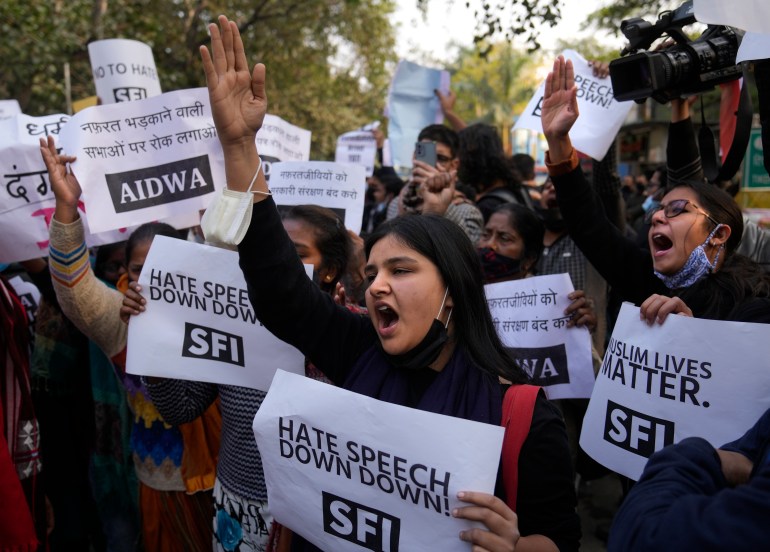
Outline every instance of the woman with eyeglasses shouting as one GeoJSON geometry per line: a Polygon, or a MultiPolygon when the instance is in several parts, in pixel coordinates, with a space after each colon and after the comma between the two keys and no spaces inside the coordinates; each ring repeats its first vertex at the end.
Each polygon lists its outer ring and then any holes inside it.
{"type": "Polygon", "coordinates": [[[648,323],[661,322],[671,313],[703,318],[770,323],[770,278],[752,260],[734,253],[741,239],[743,224],[740,208],[727,193],[708,183],[692,180],[668,189],[659,206],[646,214],[651,225],[648,236],[650,253],[635,247],[606,217],[600,201],[583,175],[568,133],[578,117],[577,91],[572,63],[559,56],[547,78],[542,108],[542,125],[549,147],[546,163],[557,192],[557,199],[571,236],[586,256],[613,288],[626,300],[641,306],[641,315],[648,323]]]}

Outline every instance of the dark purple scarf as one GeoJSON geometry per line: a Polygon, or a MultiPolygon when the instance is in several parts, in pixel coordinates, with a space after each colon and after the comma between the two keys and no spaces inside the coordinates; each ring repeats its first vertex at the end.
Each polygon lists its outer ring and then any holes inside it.
{"type": "MultiPolygon", "coordinates": [[[[495,378],[477,368],[470,362],[464,349],[458,346],[447,364],[423,394],[416,406],[417,409],[479,422],[500,425],[502,409],[502,391],[495,378]]],[[[375,345],[362,354],[351,370],[343,384],[343,388],[394,404],[405,405],[410,395],[408,373],[404,370],[390,366],[375,345]]]]}

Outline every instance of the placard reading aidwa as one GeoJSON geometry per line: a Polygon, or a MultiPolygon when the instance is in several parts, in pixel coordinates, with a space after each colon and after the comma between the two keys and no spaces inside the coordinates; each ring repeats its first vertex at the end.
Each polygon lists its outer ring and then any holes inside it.
{"type": "Polygon", "coordinates": [[[256,138],[257,149],[262,162],[262,167],[267,181],[270,182],[272,171],[272,164],[281,161],[309,161],[311,138],[311,132],[289,123],[278,116],[266,114],[262,126],[258,132],[256,138]]]}
{"type": "Polygon", "coordinates": [[[213,196],[214,189],[225,186],[224,160],[209,106],[207,89],[199,88],[172,92],[144,100],[89,108],[77,113],[61,131],[61,141],[65,152],[78,157],[72,168],[81,185],[86,209],[91,215],[89,222],[92,231],[97,232],[139,224],[205,209],[213,196]]]}
{"type": "MultiPolygon", "coordinates": [[[[750,32],[770,34],[770,4],[765,0],[732,0],[728,2],[721,0],[694,0],[694,12],[697,20],[702,24],[727,25],[750,32]]],[[[766,54],[765,58],[770,57],[766,54]]]]}
{"type": "Polygon", "coordinates": [[[567,297],[574,289],[568,273],[535,277],[485,285],[487,300],[494,324],[504,345],[519,367],[529,375],[533,384],[543,386],[549,399],[576,398],[587,398],[591,396],[594,380],[590,332],[584,327],[566,327],[571,318],[563,313],[572,301],[567,297]]]}
{"type": "Polygon", "coordinates": [[[504,430],[500,427],[422,411],[384,402],[300,376],[278,371],[266,397],[254,419],[254,432],[262,458],[270,508],[276,520],[323,550],[358,552],[362,550],[398,552],[431,550],[467,552],[470,546],[458,538],[459,532],[481,525],[451,517],[451,510],[466,505],[455,498],[460,490],[494,493],[504,430]]]}
{"type": "MultiPolygon", "coordinates": [[[[67,115],[58,114],[42,117],[19,115],[0,122],[0,165],[3,180],[0,186],[0,262],[6,263],[23,261],[48,255],[48,228],[55,209],[55,199],[49,183],[47,171],[40,152],[39,140],[48,136],[56,137],[69,119],[67,115]]],[[[86,242],[89,247],[126,240],[133,227],[95,234],[90,232],[82,201],[78,207],[86,229],[86,242]]],[[[190,215],[163,219],[178,229],[196,225],[200,221],[195,212],[190,215]]]]}
{"type": "Polygon", "coordinates": [[[106,39],[88,43],[89,56],[97,94],[103,104],[108,104],[138,100],[160,95],[162,93],[152,50],[149,45],[136,40],[124,39],[106,39]]]}
{"type": "Polygon", "coordinates": [[[358,234],[361,229],[366,185],[365,168],[361,165],[315,161],[311,162],[282,162],[274,164],[270,187],[275,202],[282,213],[289,210],[291,206],[309,204],[317,205],[331,209],[343,220],[346,227],[358,234]]]}
{"type": "Polygon", "coordinates": [[[277,369],[304,374],[304,357],[298,350],[275,337],[258,321],[249,300],[245,280],[238,264],[238,254],[232,251],[156,235],[144,264],[139,281],[146,303],[146,311],[132,318],[129,327],[126,369],[128,373],[224,384],[267,390],[277,369]]]}
{"type": "Polygon", "coordinates": [[[376,159],[377,149],[377,145],[376,140],[372,131],[379,127],[379,120],[354,131],[348,132],[338,137],[335,153],[335,162],[339,163],[360,164],[364,165],[366,169],[366,177],[372,176],[376,159]]]}
{"type": "MultiPolygon", "coordinates": [[[[587,61],[577,52],[567,49],[561,54],[573,63],[575,74],[575,84],[577,88],[577,97],[580,115],[570,132],[571,141],[575,148],[597,160],[602,160],[608,151],[634,102],[619,102],[615,101],[610,77],[602,78],[595,77],[587,61]]],[[[544,81],[515,123],[514,130],[527,129],[542,132],[541,111],[545,87],[544,81]]]]}
{"type": "Polygon", "coordinates": [[[670,315],[663,324],[648,325],[639,318],[640,308],[625,303],[621,309],[583,423],[580,445],[595,460],[612,470],[637,480],[652,453],[687,437],[698,436],[718,447],[741,436],[767,410],[770,393],[767,346],[770,341],[770,326],[766,324],[718,321],[670,315]]]}

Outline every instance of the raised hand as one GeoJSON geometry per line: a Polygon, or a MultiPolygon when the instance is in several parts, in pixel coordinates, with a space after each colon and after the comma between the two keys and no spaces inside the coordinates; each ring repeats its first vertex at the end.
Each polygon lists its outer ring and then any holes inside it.
{"type": "Polygon", "coordinates": [[[60,155],[57,151],[53,137],[48,135],[47,139],[40,138],[40,151],[49,175],[49,181],[56,200],[56,209],[54,215],[57,221],[66,224],[73,222],[79,218],[78,210],[78,202],[82,193],[81,187],[77,179],[68,168],[68,164],[76,160],[75,156],[60,155]]]}
{"type": "Polygon", "coordinates": [[[218,19],[219,27],[215,24],[209,25],[211,40],[211,53],[206,46],[201,46],[200,51],[208,87],[212,113],[222,147],[245,145],[254,142],[257,131],[261,128],[267,108],[267,99],[265,89],[265,66],[258,63],[250,73],[242,40],[236,23],[221,14],[218,19]]]}
{"type": "Polygon", "coordinates": [[[571,61],[565,61],[564,56],[560,56],[554,61],[553,70],[548,75],[546,79],[544,96],[541,108],[541,119],[543,132],[550,144],[552,140],[567,137],[570,129],[578,118],[579,113],[577,101],[577,89],[574,83],[574,69],[571,61]]]}

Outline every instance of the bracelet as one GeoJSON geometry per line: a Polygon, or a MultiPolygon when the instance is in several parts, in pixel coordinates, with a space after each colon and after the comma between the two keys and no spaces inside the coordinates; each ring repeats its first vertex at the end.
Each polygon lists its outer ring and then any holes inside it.
{"type": "Polygon", "coordinates": [[[251,193],[256,194],[258,194],[266,196],[270,196],[273,194],[268,190],[267,192],[255,190],[252,190],[251,193]]]}

